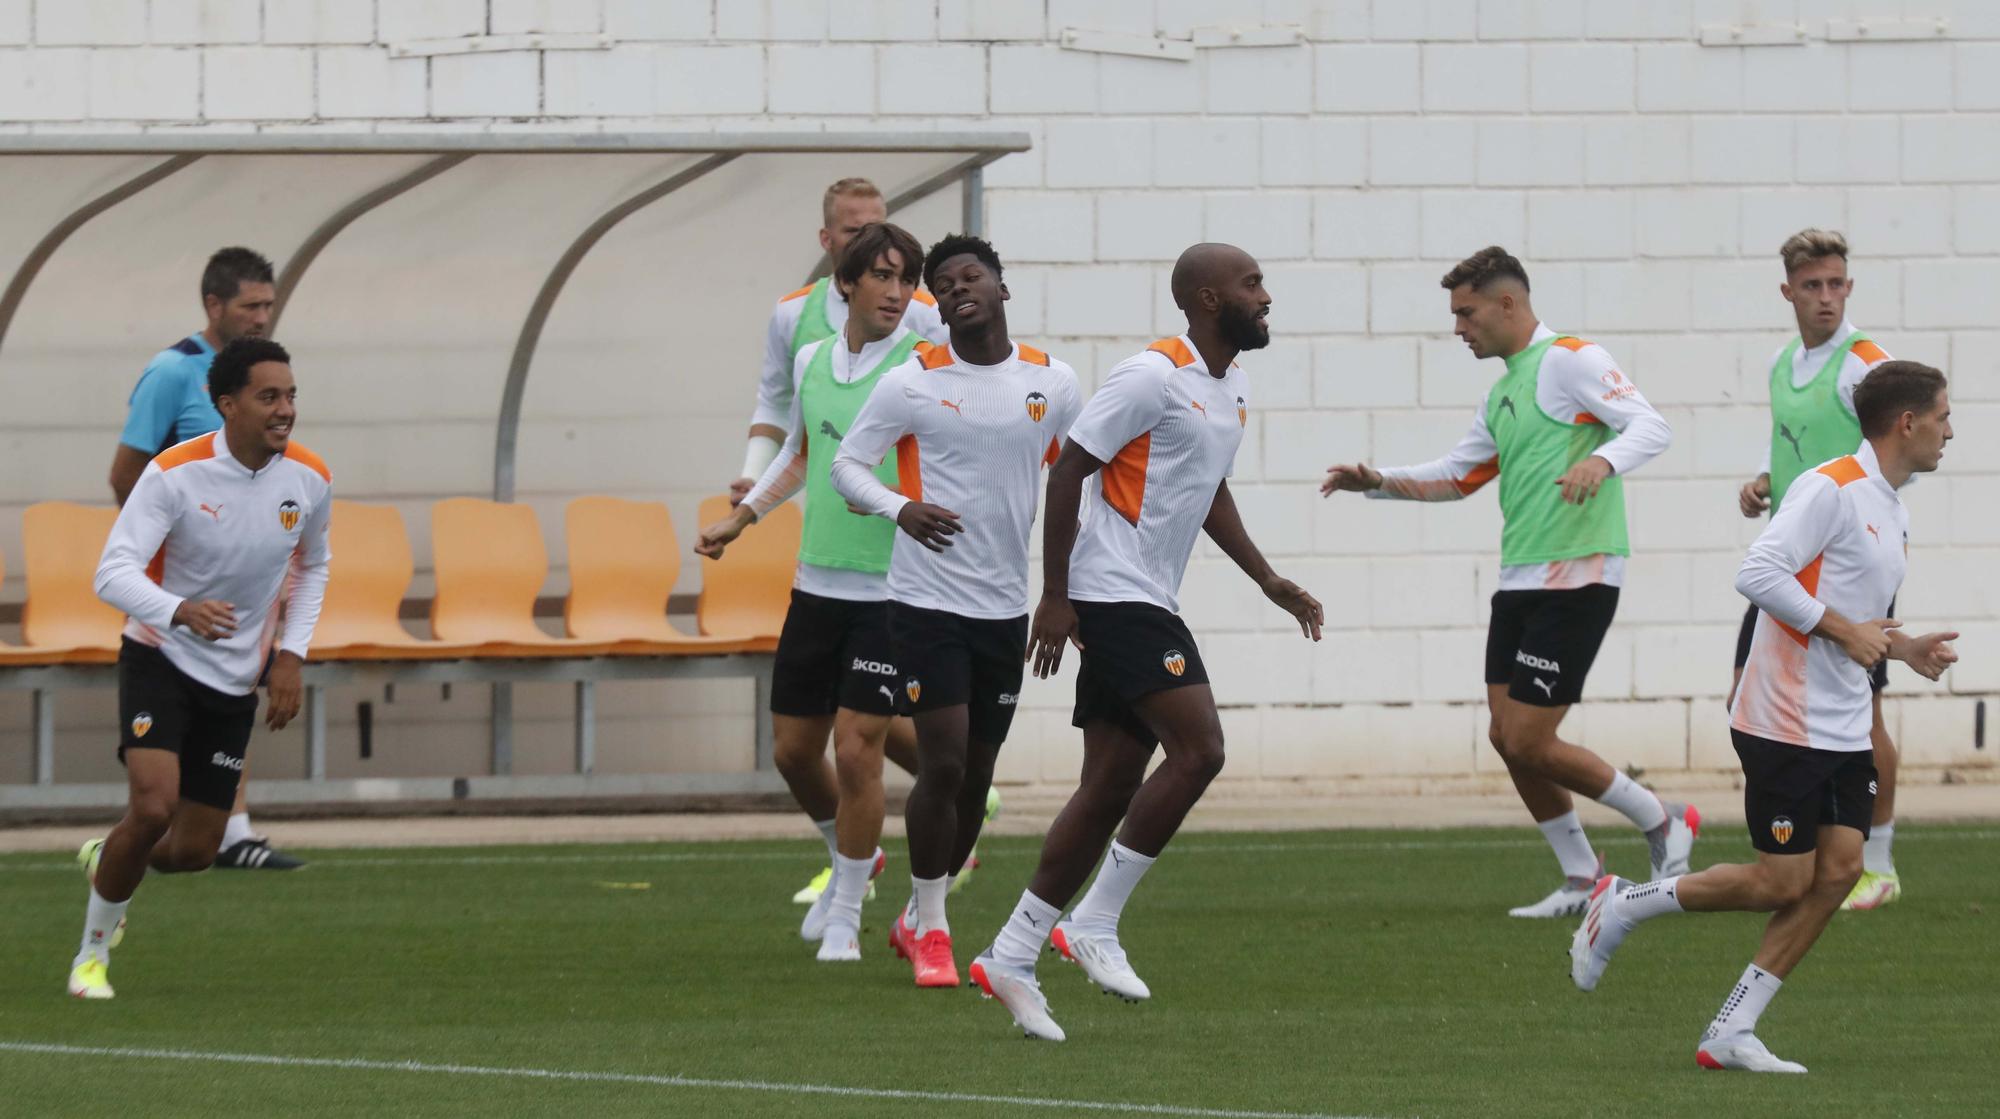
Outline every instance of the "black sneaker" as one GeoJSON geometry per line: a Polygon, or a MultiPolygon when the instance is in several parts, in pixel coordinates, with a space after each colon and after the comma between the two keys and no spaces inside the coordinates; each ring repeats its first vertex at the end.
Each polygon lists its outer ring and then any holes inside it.
{"type": "Polygon", "coordinates": [[[271,847],[267,838],[251,837],[239,841],[220,852],[213,866],[219,868],[282,870],[296,869],[305,865],[304,861],[285,854],[271,847]]]}

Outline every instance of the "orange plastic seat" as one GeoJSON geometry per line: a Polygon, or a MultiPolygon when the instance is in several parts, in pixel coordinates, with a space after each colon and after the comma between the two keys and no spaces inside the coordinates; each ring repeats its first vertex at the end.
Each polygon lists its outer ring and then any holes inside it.
{"type": "MultiPolygon", "coordinates": [[[[68,650],[17,646],[0,640],[0,667],[28,667],[50,665],[63,663],[68,650]]],[[[4,580],[4,557],[0,557],[0,580],[4,580]]]]}
{"type": "Polygon", "coordinates": [[[668,655],[729,653],[749,650],[752,644],[736,638],[684,634],[667,619],[667,604],[682,563],[668,509],[663,504],[589,495],[571,500],[564,514],[571,588],[565,603],[565,629],[572,638],[616,643],[613,652],[628,655],[668,655]]]}
{"type": "Polygon", "coordinates": [[[23,637],[26,647],[64,651],[62,658],[66,663],[115,663],[126,619],[122,612],[98,599],[94,586],[96,572],[118,510],[108,506],[88,506],[67,502],[47,502],[30,506],[23,513],[23,544],[27,595],[22,618],[23,637]]]}
{"type": "Polygon", "coordinates": [[[474,655],[492,657],[579,657],[609,653],[613,643],[547,635],[534,624],[534,605],[548,572],[547,553],[534,511],[527,506],[453,497],[434,504],[432,517],[433,555],[437,587],[430,612],[433,631],[442,641],[477,646],[474,655]]]}
{"type": "MultiPolygon", "coordinates": [[[[697,608],[697,620],[702,634],[748,641],[759,651],[775,650],[788,608],[802,529],[802,517],[796,501],[778,506],[729,546],[722,561],[704,559],[702,585],[697,608]]],[[[715,496],[701,502],[699,516],[703,525],[720,521],[731,512],[728,496],[715,496]]]]}
{"type": "Polygon", "coordinates": [[[332,556],[322,610],[314,630],[309,660],[379,660],[454,659],[473,655],[476,647],[415,638],[400,624],[400,607],[414,575],[413,555],[403,518],[395,507],[335,500],[329,528],[332,556]]]}

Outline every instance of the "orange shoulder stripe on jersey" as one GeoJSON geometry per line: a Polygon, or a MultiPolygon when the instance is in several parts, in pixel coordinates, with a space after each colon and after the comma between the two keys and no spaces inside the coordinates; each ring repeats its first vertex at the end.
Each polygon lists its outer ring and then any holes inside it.
{"type": "Polygon", "coordinates": [[[1853,456],[1849,455],[1832,461],[1818,468],[1817,472],[1831,478],[1840,488],[1866,477],[1865,471],[1853,456]]]}
{"type": "Polygon", "coordinates": [[[1473,468],[1465,477],[1454,482],[1455,486],[1461,494],[1468,496],[1482,487],[1499,474],[1499,468],[1496,456],[1473,468]]]}
{"type": "Polygon", "coordinates": [[[932,344],[927,346],[920,344],[918,348],[922,367],[927,370],[935,370],[952,364],[953,359],[949,346],[932,344]]]}
{"type": "Polygon", "coordinates": [[[912,434],[906,434],[899,439],[896,445],[898,477],[898,492],[912,501],[923,501],[920,455],[916,437],[912,434]]]}
{"type": "Polygon", "coordinates": [[[780,303],[802,298],[810,293],[815,284],[809,284],[781,297],[780,303]]]}
{"type": "Polygon", "coordinates": [[[913,292],[912,298],[916,301],[935,307],[936,303],[935,297],[926,291],[919,289],[913,292]]]}
{"type": "Polygon", "coordinates": [[[1175,363],[1176,368],[1194,365],[1197,359],[1184,342],[1177,336],[1159,340],[1146,347],[1151,352],[1156,352],[1168,357],[1175,363]]]}
{"type": "Polygon", "coordinates": [[[1152,433],[1148,431],[1124,446],[1102,470],[1102,492],[1105,500],[1116,512],[1135,527],[1139,522],[1143,502],[1152,433]]]}
{"type": "Polygon", "coordinates": [[[1019,359],[1030,364],[1046,366],[1050,365],[1050,359],[1046,353],[1026,344],[1018,344],[1019,359]]]}
{"type": "Polygon", "coordinates": [[[215,453],[215,433],[211,432],[177,444],[161,452],[153,461],[165,472],[191,462],[213,459],[215,453]]]}
{"type": "MultiPolygon", "coordinates": [[[[1816,596],[1824,557],[1823,552],[1795,576],[1801,586],[1809,596],[1816,596]]],[[[1800,646],[1808,646],[1809,637],[1773,616],[1771,620],[1777,623],[1783,632],[1800,646]]]]}
{"type": "Polygon", "coordinates": [[[1602,424],[1601,420],[1590,413],[1586,411],[1580,411],[1572,422],[1577,425],[1602,424]]]}
{"type": "Polygon", "coordinates": [[[290,441],[283,456],[289,461],[296,462],[312,470],[330,485],[331,481],[330,470],[324,461],[312,451],[296,441],[290,441]]]}
{"type": "Polygon", "coordinates": [[[1051,466],[1058,460],[1060,452],[1060,443],[1059,439],[1052,437],[1048,448],[1043,459],[1043,466],[1051,466]]]}
{"type": "Polygon", "coordinates": [[[1867,339],[1863,339],[1855,342],[1850,351],[1854,355],[1862,360],[1866,365],[1871,367],[1881,362],[1889,360],[1889,355],[1880,347],[1872,341],[1867,339]]]}
{"type": "Polygon", "coordinates": [[[1570,336],[1560,336],[1554,340],[1552,344],[1578,353],[1583,349],[1594,344],[1587,340],[1570,336]]]}

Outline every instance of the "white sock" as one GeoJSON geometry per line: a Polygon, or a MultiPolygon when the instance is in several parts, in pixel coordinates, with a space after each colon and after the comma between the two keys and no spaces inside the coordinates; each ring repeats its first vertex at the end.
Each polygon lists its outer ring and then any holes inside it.
{"type": "Polygon", "coordinates": [[[839,927],[858,934],[861,922],[862,905],[875,863],[874,855],[864,859],[852,859],[835,853],[833,863],[833,876],[828,888],[831,893],[827,922],[828,929],[839,927]]]}
{"type": "Polygon", "coordinates": [[[1073,908],[1071,921],[1115,934],[1122,911],[1134,889],[1156,859],[1142,855],[1114,840],[1092,883],[1081,902],[1073,908]]]}
{"type": "Polygon", "coordinates": [[[1538,826],[1554,851],[1566,878],[1594,881],[1597,875],[1598,863],[1576,812],[1572,811],[1561,816],[1540,822],[1538,826]]]}
{"type": "Polygon", "coordinates": [[[838,850],[836,832],[836,820],[831,819],[823,821],[815,821],[814,826],[821,832],[827,847],[830,861],[838,857],[838,850]]]}
{"type": "Polygon", "coordinates": [[[1620,918],[1628,927],[1656,917],[1685,911],[1677,898],[1677,886],[1680,875],[1632,887],[1617,898],[1617,911],[1620,918]]]}
{"type": "Polygon", "coordinates": [[[1781,986],[1782,980],[1753,964],[1749,965],[1704,1034],[1704,1041],[1753,1032],[1759,1018],[1781,986]]]}
{"type": "Polygon", "coordinates": [[[219,850],[224,850],[245,839],[251,838],[253,834],[249,814],[246,812],[232,814],[228,817],[223,838],[219,850]]]}
{"type": "Polygon", "coordinates": [[[1061,910],[1040,899],[1029,891],[1024,891],[1013,913],[996,938],[990,951],[997,961],[1012,966],[1032,968],[1061,910]]]}
{"type": "Polygon", "coordinates": [[[1643,832],[1652,832],[1666,822],[1666,809],[1654,793],[1633,781],[1623,771],[1616,771],[1609,789],[1595,799],[1600,803],[1624,815],[1643,832]]]}
{"type": "Polygon", "coordinates": [[[86,955],[93,955],[98,959],[108,961],[110,937],[125,914],[129,901],[115,903],[104,900],[93,887],[90,892],[85,926],[77,959],[80,963],[86,955]]]}
{"type": "Polygon", "coordinates": [[[1869,836],[1864,844],[1864,869],[1872,873],[1890,875],[1895,873],[1891,853],[1894,825],[1891,821],[1871,827],[1869,836]]]}
{"type": "Polygon", "coordinates": [[[946,897],[949,886],[949,878],[942,876],[932,879],[917,878],[912,876],[915,917],[911,927],[920,938],[934,931],[950,932],[946,916],[946,897]]]}

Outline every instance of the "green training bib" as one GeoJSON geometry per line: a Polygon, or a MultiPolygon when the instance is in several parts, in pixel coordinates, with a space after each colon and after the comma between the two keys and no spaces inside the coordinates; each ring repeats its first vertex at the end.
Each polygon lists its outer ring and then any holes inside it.
{"type": "MultiPolygon", "coordinates": [[[[880,573],[888,572],[896,526],[884,518],[853,514],[830,480],[830,468],[842,439],[884,373],[907,360],[920,338],[908,332],[868,374],[852,382],[841,384],[832,374],[833,347],[845,343],[839,336],[820,344],[807,365],[799,387],[801,420],[807,456],[806,496],[799,561],[817,566],[880,573]]],[[[877,477],[892,489],[899,486],[897,462],[892,456],[874,469],[877,477]]]]}
{"type": "Polygon", "coordinates": [[[1543,563],[1598,554],[1630,555],[1621,478],[1614,474],[1581,506],[1564,503],[1557,478],[1616,436],[1602,422],[1559,423],[1540,410],[1536,393],[1542,361],[1553,343],[1576,340],[1565,336],[1543,340],[1506,359],[1507,371],[1488,397],[1486,422],[1498,449],[1500,503],[1503,515],[1502,564],[1510,565],[1543,563]]]}
{"type": "Polygon", "coordinates": [[[1830,355],[1816,376],[1801,389],[1793,384],[1794,359],[1803,342],[1795,337],[1779,356],[1772,369],[1770,392],[1772,417],[1770,470],[1771,512],[1774,517],[1784,494],[1799,476],[1832,459],[1854,452],[1863,438],[1857,419],[1849,413],[1839,398],[1838,383],[1848,352],[1866,336],[1856,330],[1830,355]]]}

